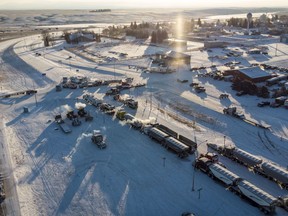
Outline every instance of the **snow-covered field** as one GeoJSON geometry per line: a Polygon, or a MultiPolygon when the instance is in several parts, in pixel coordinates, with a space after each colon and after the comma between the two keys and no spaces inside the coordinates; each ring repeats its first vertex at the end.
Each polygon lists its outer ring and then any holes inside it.
{"type": "MultiPolygon", "coordinates": [[[[262,215],[259,210],[232,193],[200,171],[193,172],[192,163],[194,156],[192,155],[185,159],[180,159],[147,136],[112,117],[89,105],[86,108],[95,119],[91,122],[82,121],[80,127],[72,127],[70,120],[64,120],[73,129],[71,134],[63,134],[54,121],[55,115],[60,113],[65,117],[67,105],[75,109],[75,102],[82,102],[82,94],[91,93],[118,106],[122,105],[104,94],[109,87],[95,87],[80,89],[64,89],[60,92],[55,92],[55,85],[59,83],[63,76],[84,76],[101,79],[120,79],[133,76],[135,83],[146,83],[145,87],[123,91],[132,96],[140,102],[137,111],[125,107],[125,110],[141,119],[153,119],[168,126],[193,140],[197,139],[199,146],[199,152],[207,152],[206,141],[219,144],[234,145],[254,154],[277,163],[284,167],[288,166],[288,121],[287,110],[283,107],[275,109],[269,107],[259,108],[256,104],[262,100],[254,96],[245,96],[237,97],[235,91],[231,90],[231,83],[210,78],[198,78],[196,72],[191,72],[187,66],[180,66],[176,73],[168,74],[144,73],[134,68],[129,69],[127,65],[138,65],[149,67],[150,59],[140,56],[153,54],[158,51],[167,51],[162,47],[152,47],[144,43],[127,42],[105,47],[92,44],[86,49],[90,52],[99,53],[108,57],[115,57],[114,52],[123,52],[129,54],[125,60],[121,59],[111,63],[95,62],[84,56],[79,54],[79,50],[63,49],[65,42],[59,42],[53,47],[44,49],[38,36],[31,36],[24,39],[9,40],[0,44],[1,70],[0,78],[1,84],[1,93],[37,88],[38,94],[0,99],[2,125],[0,142],[6,144],[11,157],[13,173],[18,196],[21,215],[165,215],[180,215],[184,212],[193,212],[197,215],[262,215]],[[248,117],[260,123],[271,125],[271,130],[265,131],[222,113],[223,108],[233,104],[248,117]],[[98,130],[105,135],[108,148],[100,151],[91,141],[92,130],[98,130]],[[169,113],[173,113],[190,121],[196,121],[197,131],[173,119],[169,113]],[[189,85],[192,81],[201,83],[206,89],[206,93],[196,94],[189,85]],[[229,93],[229,100],[219,100],[220,93],[229,93]],[[176,79],[188,79],[189,83],[179,83],[176,79]],[[192,191],[192,180],[195,174],[195,191],[192,191]],[[30,113],[23,113],[23,107],[27,107],[30,113]],[[174,107],[181,107],[185,113],[174,107]],[[42,56],[35,56],[36,51],[42,56]]],[[[220,160],[227,168],[261,188],[275,197],[287,194],[287,190],[283,190],[276,184],[221,156],[220,160]]],[[[288,67],[287,62],[288,45],[278,43],[275,55],[276,40],[268,41],[258,40],[269,44],[269,56],[246,56],[229,59],[239,61],[247,66],[252,62],[269,63],[283,67],[288,67]]],[[[191,66],[212,65],[209,56],[223,53],[222,49],[213,49],[213,52],[190,51],[191,56],[191,66]]],[[[214,59],[214,64],[219,66],[228,61],[214,59]]],[[[276,208],[277,215],[287,215],[283,209],[276,208]]]]}

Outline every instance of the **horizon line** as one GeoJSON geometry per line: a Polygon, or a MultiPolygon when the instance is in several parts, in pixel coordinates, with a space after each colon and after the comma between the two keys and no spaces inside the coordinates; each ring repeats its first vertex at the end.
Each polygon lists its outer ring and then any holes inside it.
{"type": "MultiPolygon", "coordinates": [[[[253,6],[255,7],[243,6],[239,7],[235,6],[234,7],[228,6],[226,7],[217,6],[213,7],[199,7],[193,8],[181,7],[177,8],[169,7],[152,7],[154,8],[148,7],[126,7],[120,8],[122,7],[116,8],[110,8],[106,7],[98,8],[91,7],[87,8],[28,8],[24,9],[6,8],[0,9],[0,11],[19,11],[38,10],[93,10],[110,9],[111,11],[114,10],[123,10],[144,9],[148,10],[155,9],[162,9],[181,10],[196,10],[215,9],[239,9],[244,8],[242,9],[250,8],[251,10],[256,9],[262,9],[260,8],[267,9],[288,9],[288,6],[269,7],[261,6],[253,6]]],[[[102,13],[106,13],[108,12],[104,12],[102,13]]]]}

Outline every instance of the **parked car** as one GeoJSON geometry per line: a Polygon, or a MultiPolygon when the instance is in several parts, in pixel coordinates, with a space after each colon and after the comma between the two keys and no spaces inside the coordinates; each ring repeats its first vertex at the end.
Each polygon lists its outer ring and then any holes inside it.
{"type": "Polygon", "coordinates": [[[192,82],[189,86],[191,87],[198,86],[200,84],[198,83],[192,82]]]}
{"type": "Polygon", "coordinates": [[[268,101],[263,101],[259,103],[256,105],[259,107],[269,106],[270,104],[270,102],[268,101]]]}
{"type": "Polygon", "coordinates": [[[275,108],[277,108],[281,106],[281,104],[277,103],[273,102],[275,103],[271,103],[270,106],[270,107],[275,108]]]}

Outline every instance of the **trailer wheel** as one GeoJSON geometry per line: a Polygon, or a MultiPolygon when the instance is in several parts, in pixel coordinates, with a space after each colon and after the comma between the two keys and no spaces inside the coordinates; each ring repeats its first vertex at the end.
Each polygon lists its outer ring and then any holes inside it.
{"type": "Polygon", "coordinates": [[[270,212],[266,209],[262,207],[260,207],[260,209],[264,214],[268,215],[269,213],[270,212]]]}
{"type": "Polygon", "coordinates": [[[287,190],[288,190],[288,184],[286,184],[282,183],[281,186],[283,188],[287,190]]]}
{"type": "Polygon", "coordinates": [[[209,177],[213,179],[214,179],[214,177],[212,173],[211,172],[210,170],[208,173],[208,175],[209,177]]]}

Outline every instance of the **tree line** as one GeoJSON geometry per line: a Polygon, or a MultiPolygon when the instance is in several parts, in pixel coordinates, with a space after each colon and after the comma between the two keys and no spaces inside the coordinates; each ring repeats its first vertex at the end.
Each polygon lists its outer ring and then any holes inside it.
{"type": "Polygon", "coordinates": [[[158,29],[157,31],[153,31],[151,35],[151,43],[161,43],[166,39],[168,39],[168,34],[166,30],[158,29]]]}

